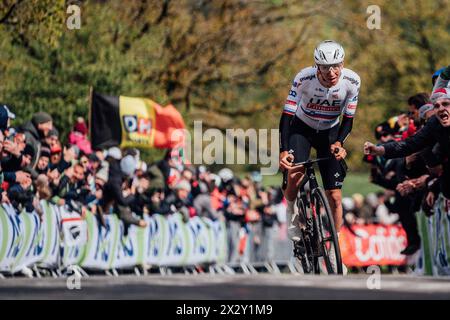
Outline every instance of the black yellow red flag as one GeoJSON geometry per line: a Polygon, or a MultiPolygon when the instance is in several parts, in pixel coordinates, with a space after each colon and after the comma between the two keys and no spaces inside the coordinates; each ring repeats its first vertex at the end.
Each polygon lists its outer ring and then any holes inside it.
{"type": "Polygon", "coordinates": [[[150,99],[121,96],[111,96],[103,95],[93,91],[91,96],[90,117],[90,130],[92,145],[94,149],[101,149],[108,148],[112,146],[146,148],[174,148],[180,146],[183,142],[183,136],[179,134],[173,134],[175,130],[186,128],[182,116],[174,106],[170,105],[163,107],[150,99]]]}

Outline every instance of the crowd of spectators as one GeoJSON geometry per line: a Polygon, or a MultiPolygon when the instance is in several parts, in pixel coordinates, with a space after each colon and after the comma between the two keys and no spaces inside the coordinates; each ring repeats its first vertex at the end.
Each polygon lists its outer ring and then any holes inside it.
{"type": "Polygon", "coordinates": [[[439,69],[432,77],[432,84],[431,95],[424,93],[418,93],[408,98],[404,113],[394,116],[376,126],[375,133],[377,144],[365,143],[366,154],[363,160],[370,164],[371,170],[371,181],[387,190],[366,202],[378,206],[382,205],[378,213],[370,217],[387,222],[395,222],[398,218],[406,232],[408,244],[402,253],[408,255],[416,253],[420,248],[421,239],[418,230],[416,213],[422,211],[428,216],[432,216],[435,202],[441,192],[449,200],[448,184],[449,180],[449,127],[448,120],[450,116],[450,90],[447,83],[450,78],[450,67],[439,69]]]}
{"type": "Polygon", "coordinates": [[[50,115],[44,112],[35,113],[29,121],[23,124],[16,124],[15,115],[7,105],[0,104],[0,150],[2,203],[12,204],[18,214],[35,211],[42,217],[41,200],[46,200],[85,217],[88,210],[93,213],[101,227],[106,227],[105,215],[116,214],[124,222],[126,234],[130,225],[146,227],[145,215],[157,214],[166,215],[180,213],[186,223],[193,216],[205,217],[215,220],[219,219],[225,222],[228,230],[229,262],[272,260],[274,255],[275,226],[286,217],[280,188],[264,188],[261,184],[261,175],[257,172],[241,178],[236,177],[230,169],[225,168],[214,174],[204,166],[195,167],[183,163],[176,149],[168,150],[164,158],[154,163],[146,163],[141,159],[139,150],[131,148],[122,150],[117,147],[94,151],[88,138],[88,129],[84,118],[76,119],[73,129],[67,138],[67,142],[63,143],[50,115]]]}

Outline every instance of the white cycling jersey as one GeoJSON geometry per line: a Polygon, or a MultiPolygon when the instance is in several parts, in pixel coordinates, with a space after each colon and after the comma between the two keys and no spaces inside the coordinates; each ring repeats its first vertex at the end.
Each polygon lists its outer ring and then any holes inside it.
{"type": "Polygon", "coordinates": [[[319,81],[317,77],[317,67],[309,67],[300,71],[295,78],[285,104],[283,112],[288,114],[295,115],[312,128],[319,130],[329,129],[338,124],[340,115],[343,114],[347,117],[352,117],[355,115],[360,87],[360,78],[356,73],[349,69],[343,68],[338,82],[335,86],[328,88],[324,87],[319,81]]]}

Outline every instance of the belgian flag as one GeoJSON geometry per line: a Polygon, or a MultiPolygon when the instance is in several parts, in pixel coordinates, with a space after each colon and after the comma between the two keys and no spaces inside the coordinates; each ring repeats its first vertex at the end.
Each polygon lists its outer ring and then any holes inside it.
{"type": "Polygon", "coordinates": [[[176,129],[185,129],[184,121],[181,115],[175,107],[171,105],[163,107],[150,99],[120,96],[109,96],[97,93],[91,89],[90,120],[90,131],[92,147],[95,149],[104,149],[112,146],[146,148],[173,148],[178,147],[184,143],[184,136],[179,134],[173,134],[176,129]]]}

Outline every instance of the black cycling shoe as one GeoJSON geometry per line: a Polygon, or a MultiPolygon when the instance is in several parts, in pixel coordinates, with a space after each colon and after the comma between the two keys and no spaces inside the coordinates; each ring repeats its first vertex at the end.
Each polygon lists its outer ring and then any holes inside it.
{"type": "Polygon", "coordinates": [[[408,245],[405,249],[400,252],[403,255],[412,255],[417,252],[420,248],[420,245],[414,244],[410,245],[408,245]]]}

